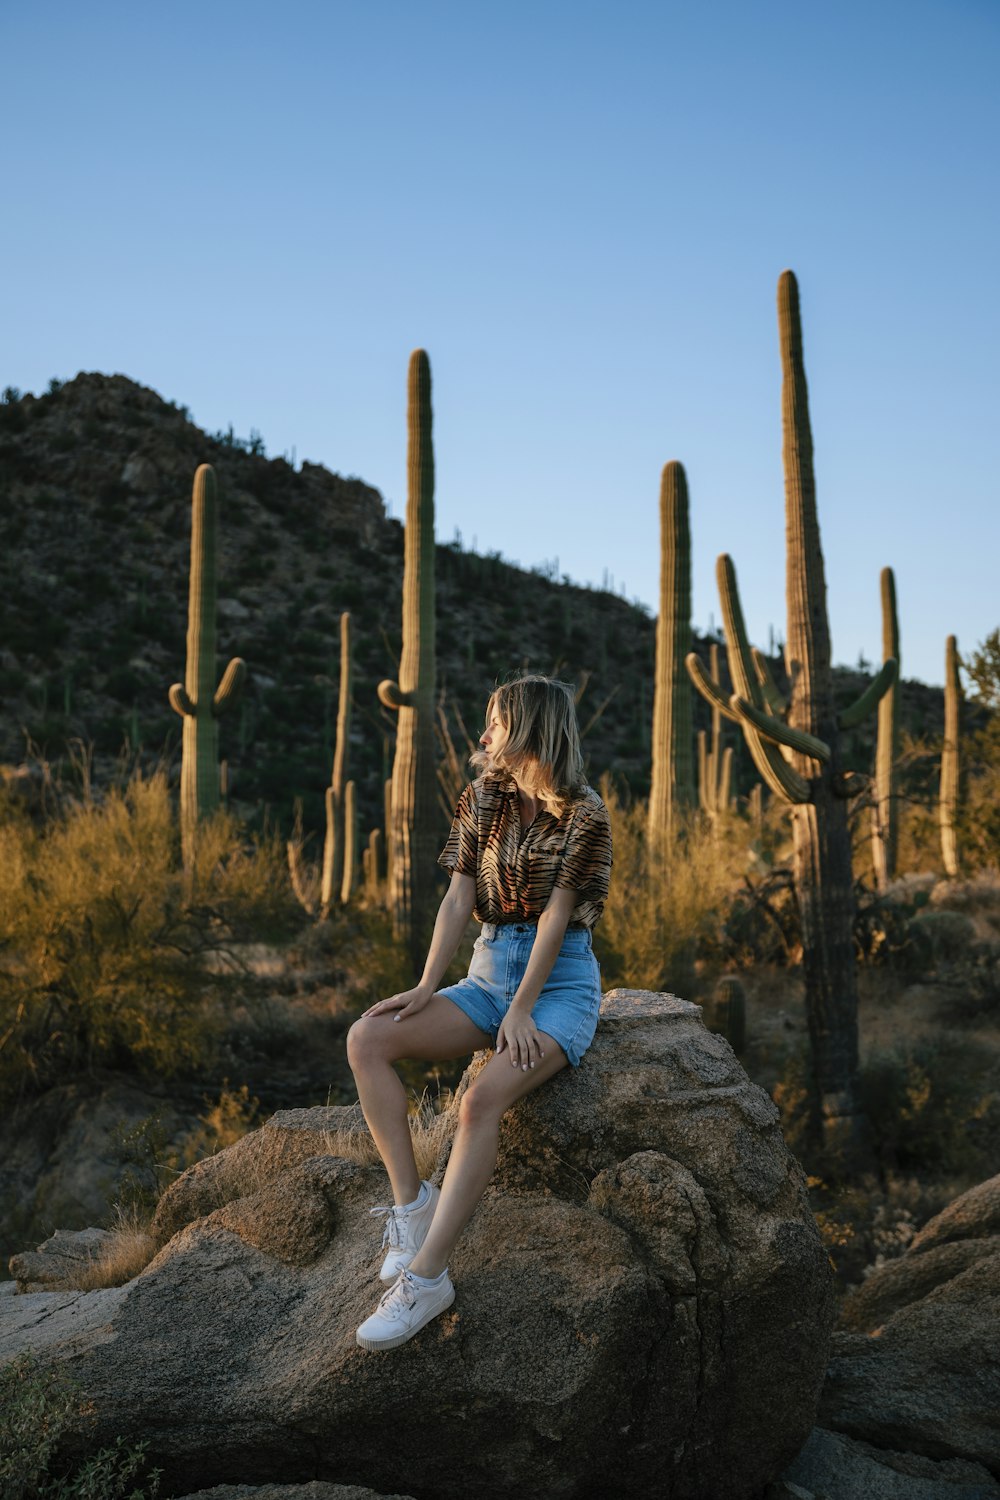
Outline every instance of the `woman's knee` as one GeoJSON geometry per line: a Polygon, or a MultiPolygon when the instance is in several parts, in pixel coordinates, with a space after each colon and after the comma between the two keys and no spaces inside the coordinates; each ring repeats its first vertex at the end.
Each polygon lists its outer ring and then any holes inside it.
{"type": "Polygon", "coordinates": [[[485,1124],[497,1124],[504,1108],[499,1101],[492,1096],[492,1092],[477,1081],[469,1087],[460,1100],[458,1114],[459,1124],[467,1128],[485,1124]]]}
{"type": "Polygon", "coordinates": [[[383,1028],[373,1019],[362,1017],[353,1023],[347,1034],[347,1056],[352,1069],[372,1063],[386,1060],[388,1056],[383,1028]]]}

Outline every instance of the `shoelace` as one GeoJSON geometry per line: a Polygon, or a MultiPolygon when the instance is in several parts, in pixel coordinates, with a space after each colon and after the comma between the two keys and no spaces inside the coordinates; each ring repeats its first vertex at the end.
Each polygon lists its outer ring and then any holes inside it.
{"type": "Polygon", "coordinates": [[[400,1316],[412,1307],[416,1299],[416,1287],[408,1271],[403,1270],[395,1282],[381,1297],[378,1310],[382,1314],[394,1318],[400,1316]]]}
{"type": "Polygon", "coordinates": [[[395,1204],[373,1207],[370,1211],[371,1216],[387,1216],[387,1220],[383,1234],[382,1247],[399,1248],[404,1244],[403,1229],[403,1214],[395,1204]]]}

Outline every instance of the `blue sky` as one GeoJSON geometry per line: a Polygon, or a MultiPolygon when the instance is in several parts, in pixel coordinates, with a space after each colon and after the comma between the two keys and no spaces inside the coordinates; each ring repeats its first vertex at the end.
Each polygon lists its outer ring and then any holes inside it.
{"type": "Polygon", "coordinates": [[[377,485],[398,517],[405,503],[405,370],[412,347],[429,350],[434,378],[438,534],[533,565],[558,557],[560,571],[657,604],[659,472],[669,458],[684,461],[691,489],[695,626],[720,620],[713,563],[723,549],[735,558],[749,629],[761,645],[784,626],[784,535],[775,287],[786,265],[800,278],[834,654],[842,663],[880,656],[879,569],[895,567],[905,674],[940,683],[946,634],[969,650],[1000,622],[996,576],[1000,537],[1000,190],[1000,6],[989,0],[844,0],[834,7],[779,0],[594,4],[586,0],[328,3],[182,0],[170,5],[42,3],[0,10],[0,80],[6,105],[3,383],[35,392],[82,369],[124,373],[186,406],[203,428],[259,429],[271,454],[294,453],[377,485]]]}

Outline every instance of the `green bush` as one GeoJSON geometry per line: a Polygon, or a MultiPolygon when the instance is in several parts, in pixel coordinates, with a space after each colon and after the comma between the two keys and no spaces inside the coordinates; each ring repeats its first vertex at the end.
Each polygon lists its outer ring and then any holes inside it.
{"type": "Polygon", "coordinates": [[[218,962],[233,941],[287,930],[299,920],[288,891],[283,852],[276,837],[266,832],[248,847],[234,818],[223,812],[204,826],[192,870],[181,871],[166,778],[159,773],[146,780],[136,775],[125,788],[111,790],[100,804],[84,799],[40,829],[11,807],[0,826],[0,930],[6,939],[0,953],[0,1102],[103,1065],[163,1076],[200,1070],[211,1059],[225,1024],[225,996],[238,983],[238,964],[218,962]]]}
{"type": "Polygon", "coordinates": [[[62,1437],[92,1416],[92,1409],[76,1384],[56,1370],[39,1368],[29,1355],[21,1355],[0,1371],[0,1491],[6,1500],[156,1500],[162,1470],[152,1469],[144,1477],[146,1441],[128,1447],[120,1437],[112,1448],[102,1448],[80,1462],[59,1462],[57,1454],[62,1437]]]}

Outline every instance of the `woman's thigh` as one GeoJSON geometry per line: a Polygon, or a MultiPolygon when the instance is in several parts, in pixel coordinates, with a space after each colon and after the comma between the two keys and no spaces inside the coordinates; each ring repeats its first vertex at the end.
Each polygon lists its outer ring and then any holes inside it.
{"type": "Polygon", "coordinates": [[[544,1040],[544,1056],[526,1070],[512,1064],[508,1050],[495,1054],[477,1075],[463,1099],[468,1113],[502,1114],[518,1100],[548,1080],[568,1064],[568,1058],[562,1047],[548,1034],[540,1032],[544,1040]]]}
{"type": "Polygon", "coordinates": [[[455,1003],[442,994],[435,994],[420,1012],[398,1021],[393,1014],[362,1016],[352,1029],[352,1033],[388,1061],[407,1059],[433,1061],[454,1059],[492,1045],[492,1038],[473,1023],[455,1003]]]}

